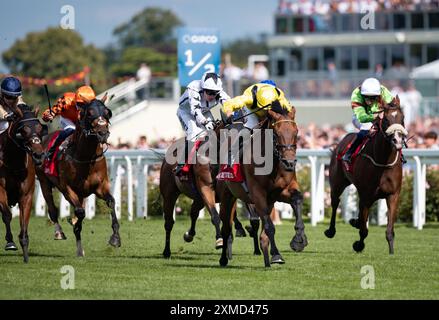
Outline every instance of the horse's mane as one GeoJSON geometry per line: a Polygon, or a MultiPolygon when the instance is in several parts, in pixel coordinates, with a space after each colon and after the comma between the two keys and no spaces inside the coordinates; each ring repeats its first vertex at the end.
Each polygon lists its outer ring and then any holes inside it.
{"type": "Polygon", "coordinates": [[[280,100],[276,100],[272,102],[271,109],[272,111],[282,115],[286,115],[290,112],[285,108],[283,108],[279,101],[280,100]]]}
{"type": "Polygon", "coordinates": [[[20,104],[16,106],[24,113],[29,112],[33,112],[33,107],[26,104],[20,104]]]}

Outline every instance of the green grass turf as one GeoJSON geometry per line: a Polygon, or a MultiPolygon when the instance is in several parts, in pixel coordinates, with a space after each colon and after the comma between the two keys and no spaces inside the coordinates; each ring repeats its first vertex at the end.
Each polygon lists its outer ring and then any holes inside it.
{"type": "MultiPolygon", "coordinates": [[[[429,224],[421,231],[400,224],[395,227],[395,255],[389,256],[384,227],[371,226],[363,253],[357,254],[352,250],[352,243],[359,238],[358,231],[343,223],[338,224],[336,237],[328,240],[322,233],[327,227],[326,223],[313,227],[306,223],[306,231],[309,243],[304,252],[294,253],[289,246],[293,231],[293,222],[286,220],[276,230],[277,243],[286,264],[264,268],[262,256],[253,256],[252,242],[250,237],[234,239],[234,257],[226,268],[219,267],[220,251],[214,250],[214,229],[209,219],[199,220],[197,226],[197,235],[192,243],[184,243],[183,234],[189,227],[189,219],[179,217],[174,226],[171,241],[172,258],[168,260],[162,258],[165,234],[162,219],[139,219],[133,222],[122,220],[121,225],[122,248],[114,249],[107,244],[111,231],[109,218],[99,217],[92,220],[85,220],[83,231],[84,258],[76,258],[74,236],[71,228],[64,220],[62,224],[68,239],[64,241],[53,241],[53,226],[48,224],[47,219],[32,217],[30,225],[30,263],[22,263],[21,250],[14,252],[0,251],[0,299],[216,299],[439,299],[439,224],[429,224]],[[63,265],[72,265],[75,270],[75,290],[61,290],[60,281],[63,275],[60,270],[63,265]],[[375,274],[375,289],[362,289],[360,284],[362,279],[361,268],[366,265],[373,266],[375,274]]],[[[14,240],[18,244],[19,221],[14,218],[13,225],[14,240]]],[[[0,228],[0,236],[5,237],[3,224],[0,228]]]]}

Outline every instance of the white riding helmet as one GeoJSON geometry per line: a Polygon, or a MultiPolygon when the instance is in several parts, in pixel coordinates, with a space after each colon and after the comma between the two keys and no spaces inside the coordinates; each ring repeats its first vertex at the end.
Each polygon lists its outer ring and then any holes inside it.
{"type": "Polygon", "coordinates": [[[201,83],[201,88],[205,90],[217,91],[221,91],[223,89],[222,86],[222,82],[219,76],[215,73],[206,73],[202,76],[201,83]]]}
{"type": "Polygon", "coordinates": [[[365,96],[380,96],[381,94],[381,85],[379,81],[375,78],[368,78],[363,81],[363,82],[361,86],[361,94],[365,96]]]}

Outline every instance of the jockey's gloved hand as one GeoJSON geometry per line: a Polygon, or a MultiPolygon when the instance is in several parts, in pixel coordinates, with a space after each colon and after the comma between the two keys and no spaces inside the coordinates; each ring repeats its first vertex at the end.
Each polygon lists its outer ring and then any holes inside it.
{"type": "Polygon", "coordinates": [[[229,125],[233,123],[233,116],[230,116],[226,118],[224,122],[226,124],[224,125],[229,125]]]}
{"type": "Polygon", "coordinates": [[[201,113],[197,113],[195,118],[196,118],[197,123],[202,124],[200,125],[204,125],[208,123],[209,122],[201,113]]]}
{"type": "Polygon", "coordinates": [[[9,112],[11,113],[6,114],[4,118],[7,121],[14,121],[16,117],[14,113],[13,112],[9,112]]]}
{"type": "Polygon", "coordinates": [[[213,121],[210,121],[205,124],[205,128],[208,130],[213,130],[215,127],[215,125],[213,121]]]}

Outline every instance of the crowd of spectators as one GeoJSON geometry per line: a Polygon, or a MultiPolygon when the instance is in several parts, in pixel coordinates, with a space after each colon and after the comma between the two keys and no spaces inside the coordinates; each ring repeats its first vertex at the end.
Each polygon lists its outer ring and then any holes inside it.
{"type": "Polygon", "coordinates": [[[297,0],[293,1],[279,0],[277,12],[281,14],[295,14],[308,16],[313,14],[326,15],[332,13],[362,13],[370,11],[388,11],[393,10],[410,11],[434,9],[439,8],[439,0],[347,0],[338,1],[332,0],[315,0],[311,1],[307,0],[297,0]]]}
{"type": "MultiPolygon", "coordinates": [[[[334,148],[347,133],[354,131],[352,124],[340,125],[332,125],[326,124],[319,126],[314,123],[310,123],[305,126],[299,126],[299,130],[298,149],[317,149],[334,148]]],[[[407,142],[408,148],[439,148],[438,142],[439,126],[439,117],[426,117],[428,118],[417,117],[405,126],[409,133],[409,138],[407,142]]],[[[145,150],[150,149],[167,149],[177,138],[168,139],[162,138],[155,141],[149,142],[146,136],[140,136],[134,145],[128,142],[119,141],[117,145],[110,146],[110,149],[141,149],[145,150]]]]}

